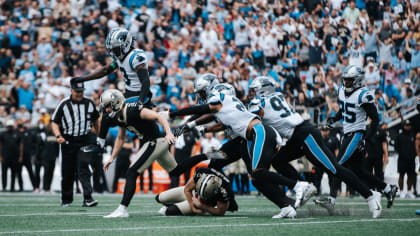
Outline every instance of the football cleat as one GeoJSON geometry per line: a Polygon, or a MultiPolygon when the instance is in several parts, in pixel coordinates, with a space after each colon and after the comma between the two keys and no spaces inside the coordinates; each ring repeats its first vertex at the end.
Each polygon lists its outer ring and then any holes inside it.
{"type": "Polygon", "coordinates": [[[287,218],[292,219],[296,218],[297,214],[295,209],[291,206],[289,204],[289,206],[282,208],[281,207],[281,212],[278,214],[273,216],[272,218],[274,219],[283,218],[287,218]]]}
{"type": "Polygon", "coordinates": [[[317,193],[317,190],[315,186],[314,185],[307,182],[302,181],[298,181],[294,188],[296,195],[295,208],[297,208],[301,207],[313,196],[317,193]]]}
{"type": "Polygon", "coordinates": [[[71,203],[63,203],[62,202],[61,207],[66,208],[71,206],[71,203]]]}
{"type": "Polygon", "coordinates": [[[335,202],[332,197],[324,197],[322,198],[313,200],[315,204],[320,206],[328,210],[329,215],[333,215],[335,210],[335,202]]]}
{"type": "Polygon", "coordinates": [[[375,218],[379,217],[381,214],[382,209],[381,202],[381,195],[379,192],[373,191],[372,192],[372,196],[369,197],[368,200],[369,211],[372,213],[372,217],[375,218]]]}
{"type": "Polygon", "coordinates": [[[104,216],[104,218],[124,218],[129,217],[129,215],[127,211],[128,210],[123,209],[119,207],[115,211],[108,215],[104,216]]]}
{"type": "Polygon", "coordinates": [[[167,208],[166,206],[162,206],[158,212],[160,214],[164,216],[166,216],[166,212],[167,208]]]}
{"type": "Polygon", "coordinates": [[[97,200],[89,199],[88,200],[84,200],[83,203],[82,207],[94,207],[98,205],[98,201],[97,200]]]}
{"type": "Polygon", "coordinates": [[[389,192],[385,193],[384,193],[387,199],[387,208],[390,208],[393,204],[393,202],[395,198],[398,191],[398,187],[395,185],[390,185],[391,190],[389,192]]]}

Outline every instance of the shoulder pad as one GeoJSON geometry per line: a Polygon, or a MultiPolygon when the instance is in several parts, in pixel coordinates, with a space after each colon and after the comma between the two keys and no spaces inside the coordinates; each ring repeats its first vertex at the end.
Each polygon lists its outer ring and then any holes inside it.
{"type": "Polygon", "coordinates": [[[135,49],[131,55],[130,54],[129,63],[132,70],[136,70],[134,69],[139,65],[144,64],[148,61],[147,60],[146,56],[142,50],[135,49]]]}
{"type": "Polygon", "coordinates": [[[375,99],[374,95],[372,91],[367,89],[363,89],[360,93],[359,96],[359,101],[358,99],[359,104],[370,103],[374,103],[375,99]]]}

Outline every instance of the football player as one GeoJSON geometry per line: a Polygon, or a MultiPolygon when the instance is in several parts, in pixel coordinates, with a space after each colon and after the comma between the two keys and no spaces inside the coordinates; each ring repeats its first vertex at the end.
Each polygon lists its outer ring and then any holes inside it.
{"type": "MultiPolygon", "coordinates": [[[[211,114],[234,134],[247,141],[247,147],[251,161],[249,170],[254,180],[256,186],[264,195],[281,208],[288,208],[287,214],[283,217],[295,217],[296,213],[290,203],[298,208],[303,201],[286,201],[284,198],[284,192],[278,185],[280,184],[289,185],[283,181],[285,178],[267,170],[272,163],[274,154],[277,152],[277,148],[282,144],[281,138],[273,128],[262,124],[258,116],[247,111],[241,101],[234,96],[213,90],[213,80],[218,78],[213,75],[210,81],[208,77],[203,79],[199,78],[195,81],[195,91],[202,100],[207,102],[206,104],[194,106],[175,111],[169,113],[170,117],[198,114],[197,115],[211,114]]],[[[307,184],[302,189],[302,199],[305,195],[308,200],[312,195],[315,188],[313,185],[307,184]]]]}
{"type": "Polygon", "coordinates": [[[148,71],[147,57],[144,51],[135,48],[136,41],[129,31],[123,28],[114,28],[107,34],[105,45],[107,52],[113,59],[112,63],[105,66],[85,76],[72,78],[70,83],[75,83],[98,79],[112,73],[117,69],[119,69],[123,75],[125,80],[125,93],[124,95],[126,98],[135,97],[139,98],[133,98],[129,101],[137,101],[137,103],[147,105],[145,106],[152,107],[151,98],[152,94],[150,90],[150,83],[148,71]]]}
{"type": "MultiPolygon", "coordinates": [[[[242,157],[248,156],[247,144],[246,140],[237,135],[223,125],[219,122],[212,126],[206,128],[201,132],[217,132],[221,130],[224,130],[229,138],[229,141],[223,144],[219,150],[219,152],[226,158],[213,159],[210,161],[209,168],[213,168],[221,171],[223,167],[238,160],[242,157]]],[[[275,161],[272,165],[278,172],[286,176],[293,176],[293,179],[291,179],[280,176],[277,178],[282,178],[281,182],[296,192],[296,199],[302,199],[306,193],[306,199],[307,197],[309,183],[304,181],[297,181],[298,177],[297,171],[289,163],[279,163],[275,161]]],[[[217,77],[212,74],[207,74],[197,79],[196,83],[200,83],[199,80],[210,80],[210,84],[214,84],[212,91],[221,92],[228,95],[237,96],[232,85],[226,83],[218,84],[213,81],[217,81],[217,77]]],[[[174,134],[178,137],[180,133],[187,132],[197,125],[203,124],[208,120],[205,114],[203,117],[185,124],[175,129],[174,134]]],[[[276,205],[283,206],[280,214],[273,217],[276,218],[293,218],[297,215],[294,214],[295,211],[293,207],[285,206],[280,203],[276,205]]],[[[266,186],[263,182],[252,179],[253,185],[262,192],[265,191],[266,186]]],[[[296,202],[284,195],[282,198],[278,198],[278,201],[286,202],[294,206],[296,202]]],[[[244,158],[248,170],[251,174],[251,170],[249,158],[244,158]]],[[[205,103],[207,99],[201,99],[201,103],[205,103]]]]}
{"type": "Polygon", "coordinates": [[[233,212],[238,210],[238,206],[234,198],[234,196],[229,179],[222,173],[214,169],[208,168],[197,168],[192,179],[190,179],[185,186],[171,189],[163,192],[156,196],[156,201],[164,205],[159,212],[164,215],[170,216],[177,215],[192,215],[196,214],[201,215],[206,215],[223,216],[227,210],[233,212]]]}
{"type": "Polygon", "coordinates": [[[202,157],[195,160],[189,159],[185,165],[177,165],[169,150],[169,145],[174,143],[175,138],[171,131],[169,124],[165,118],[153,110],[140,106],[136,103],[127,103],[122,93],[119,90],[111,89],[104,92],[100,98],[100,104],[103,108],[104,114],[101,121],[101,126],[98,138],[97,138],[99,146],[103,148],[108,130],[111,127],[119,126],[119,130],[114,145],[111,157],[104,166],[105,172],[114,161],[122,147],[127,129],[132,132],[140,139],[141,147],[131,163],[126,175],[126,183],[122,200],[120,206],[113,212],[104,218],[128,217],[127,208],[135,192],[136,182],[137,177],[155,161],[156,161],[171,175],[175,176],[179,175],[192,166],[205,159],[206,155],[202,155],[202,157]],[[163,127],[165,134],[160,132],[156,121],[163,127]]]}
{"type": "Polygon", "coordinates": [[[348,66],[343,75],[343,85],[339,87],[338,92],[339,111],[335,117],[331,117],[326,121],[330,127],[335,121],[343,120],[343,126],[344,136],[342,140],[338,158],[340,165],[344,165],[354,171],[362,180],[367,182],[369,186],[373,186],[383,191],[388,201],[387,208],[391,207],[395,198],[398,189],[396,185],[391,185],[385,183],[368,172],[364,166],[363,162],[365,158],[365,138],[372,136],[377,130],[379,120],[377,110],[374,101],[374,94],[363,85],[364,79],[364,72],[362,68],[357,66],[348,66]],[[366,131],[367,123],[367,116],[371,119],[370,129],[366,131]]]}
{"type": "Polygon", "coordinates": [[[297,113],[292,110],[286,101],[282,93],[275,91],[275,87],[271,80],[266,77],[260,77],[255,79],[250,87],[254,88],[256,93],[257,99],[252,100],[248,107],[250,111],[260,116],[264,124],[273,127],[277,132],[288,140],[285,146],[280,149],[275,158],[277,161],[288,162],[298,158],[304,156],[313,164],[322,168],[329,173],[340,178],[353,188],[361,193],[368,201],[369,208],[373,215],[373,218],[377,218],[381,213],[380,193],[372,191],[358,179],[356,175],[349,170],[337,164],[335,158],[323,141],[320,131],[312,124],[308,121],[306,121],[297,113]]]}

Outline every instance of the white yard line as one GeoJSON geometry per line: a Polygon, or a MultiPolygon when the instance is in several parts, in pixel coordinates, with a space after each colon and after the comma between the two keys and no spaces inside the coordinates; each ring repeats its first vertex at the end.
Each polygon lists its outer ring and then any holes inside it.
{"type": "Polygon", "coordinates": [[[215,228],[238,227],[265,227],[287,225],[300,225],[323,224],[351,223],[370,222],[377,222],[396,221],[401,222],[420,221],[420,218],[408,218],[404,219],[371,219],[349,220],[327,221],[317,221],[295,222],[267,223],[255,224],[221,224],[199,225],[171,226],[156,226],[142,227],[120,228],[95,228],[79,229],[45,230],[19,231],[0,232],[0,235],[9,234],[31,234],[54,233],[84,232],[114,231],[122,231],[145,230],[151,230],[174,229],[181,229],[204,228],[215,228]]]}

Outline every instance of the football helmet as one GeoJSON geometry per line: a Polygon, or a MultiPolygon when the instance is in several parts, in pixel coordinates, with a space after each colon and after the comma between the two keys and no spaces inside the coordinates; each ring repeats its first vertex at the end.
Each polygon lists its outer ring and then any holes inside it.
{"type": "Polygon", "coordinates": [[[362,68],[358,66],[350,66],[345,69],[345,70],[343,74],[343,87],[345,88],[345,92],[349,93],[363,86],[364,74],[364,72],[362,68]]]}
{"type": "Polygon", "coordinates": [[[205,174],[201,175],[196,184],[196,191],[199,195],[201,197],[199,198],[205,200],[203,201],[208,201],[214,199],[219,192],[219,190],[222,185],[222,179],[213,174],[203,175],[205,174]]]}
{"type": "Polygon", "coordinates": [[[211,90],[215,87],[215,85],[219,84],[219,80],[218,80],[217,76],[211,73],[206,73],[197,78],[194,83],[194,93],[198,94],[199,99],[205,101],[210,94],[211,90]]]}
{"type": "Polygon", "coordinates": [[[125,102],[125,99],[123,95],[119,90],[114,89],[111,89],[107,90],[101,95],[100,100],[100,104],[101,110],[105,111],[108,106],[110,106],[112,110],[112,111],[108,113],[108,117],[114,118],[121,110],[125,102]]]}
{"type": "Polygon", "coordinates": [[[267,96],[275,92],[275,89],[276,91],[274,80],[266,76],[259,76],[254,79],[249,87],[250,90],[254,90],[257,97],[262,97],[267,96]]]}
{"type": "Polygon", "coordinates": [[[220,83],[222,84],[218,84],[214,86],[213,91],[222,92],[225,94],[233,96],[236,96],[236,94],[235,90],[233,86],[227,83],[220,83]]]}
{"type": "Polygon", "coordinates": [[[116,58],[120,60],[122,60],[125,56],[134,46],[135,40],[129,31],[123,28],[113,28],[108,34],[106,38],[105,46],[108,54],[114,58],[116,58]]]}

